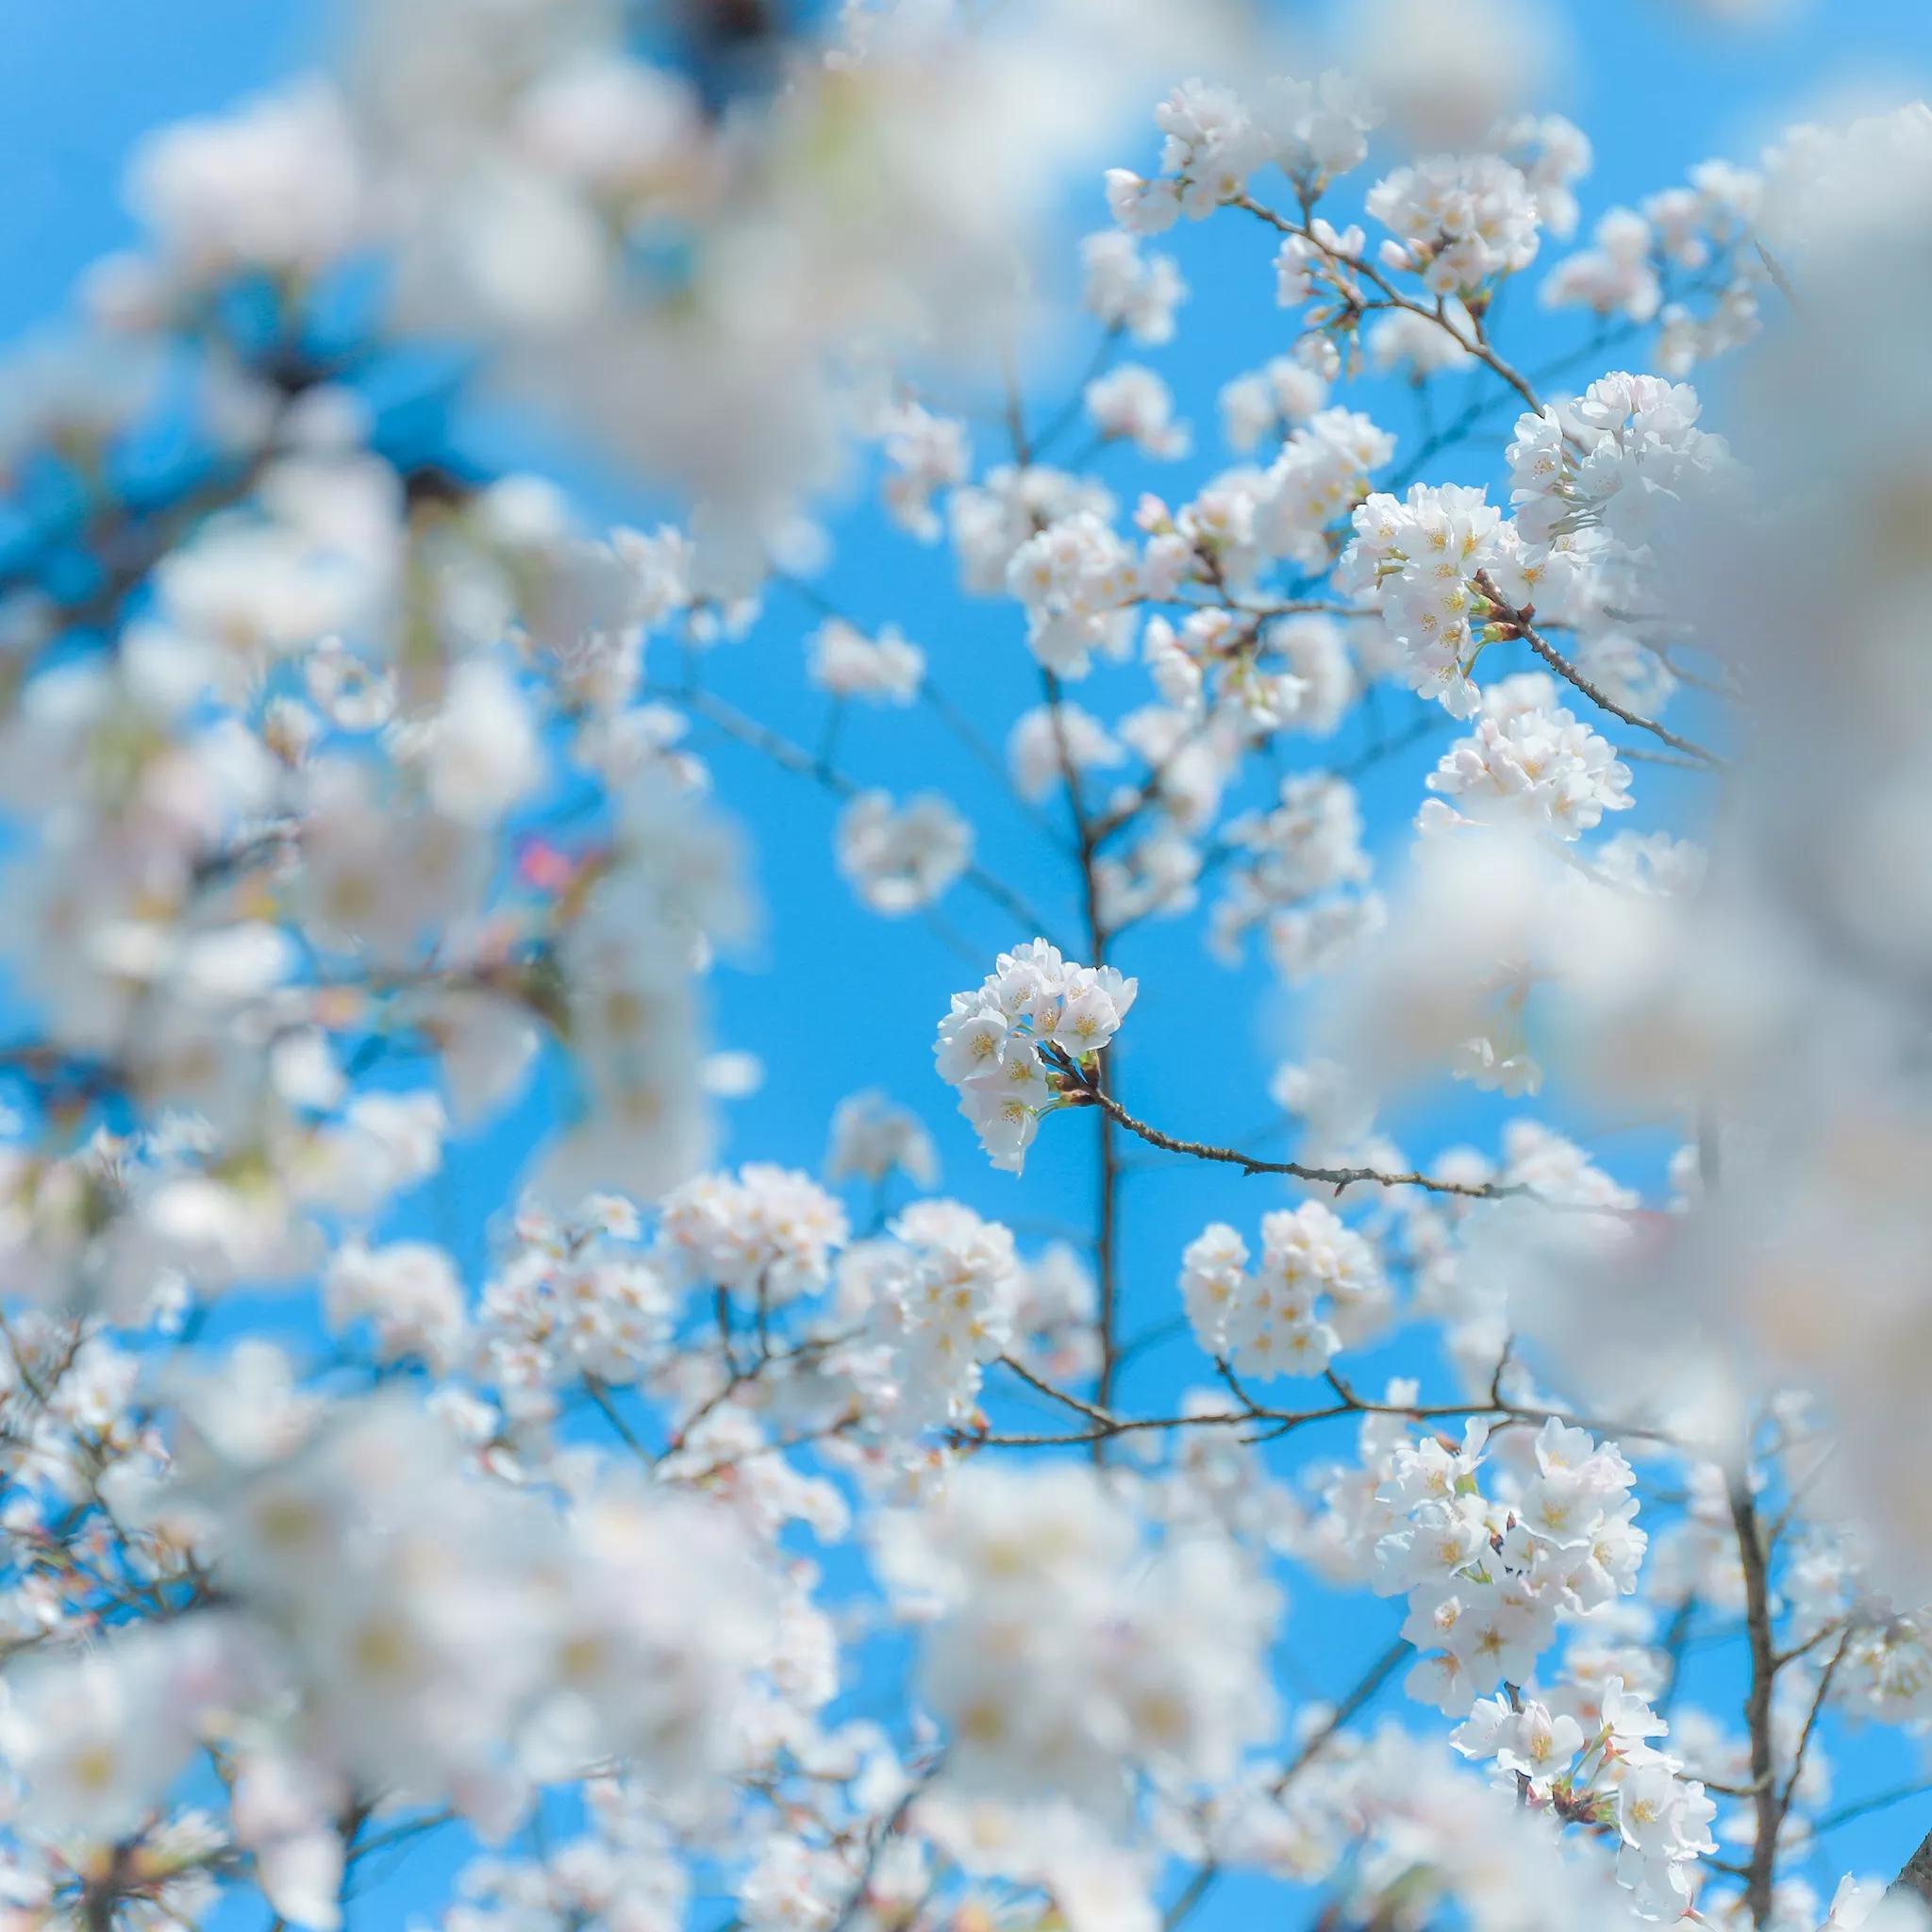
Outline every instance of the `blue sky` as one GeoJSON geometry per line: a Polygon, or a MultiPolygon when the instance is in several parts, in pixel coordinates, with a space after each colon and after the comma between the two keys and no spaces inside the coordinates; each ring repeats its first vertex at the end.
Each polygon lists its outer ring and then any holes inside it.
{"type": "MultiPolygon", "coordinates": [[[[930,1071],[931,1027],[951,991],[975,981],[997,949],[1028,935],[961,886],[945,902],[944,921],[984,962],[969,965],[918,920],[889,925],[859,912],[829,864],[835,803],[740,748],[700,735],[724,799],[752,829],[767,912],[764,938],[719,975],[716,1020],[720,1042],[758,1052],[769,1069],[762,1091],[732,1108],[727,1155],[818,1167],[831,1107],[855,1088],[878,1086],[927,1112],[941,1140],[944,1189],[1024,1231],[1085,1212],[1091,1183],[1088,1122],[1049,1120],[1023,1183],[989,1172],[930,1071]]],[[[122,160],[142,131],[295,73],[325,47],[330,10],[316,0],[0,0],[0,331],[15,338],[60,316],[77,272],[131,233],[117,195],[122,160]]],[[[1747,161],[1775,126],[1836,92],[1920,91],[1932,75],[1932,10],[1924,0],[1816,0],[1785,25],[1750,37],[1690,22],[1690,8],[1666,0],[1582,0],[1565,6],[1579,54],[1569,87],[1547,103],[1576,117],[1596,142],[1597,171],[1582,187],[1586,225],[1606,207],[1680,180],[1688,165],[1713,154],[1747,161]]],[[[1117,1050],[1119,1076],[1136,1111],[1177,1131],[1254,1145],[1270,1120],[1266,1084],[1294,1028],[1260,966],[1230,974],[1201,959],[1196,924],[1140,928],[1117,961],[1142,978],[1142,998],[1117,1050]]],[[[861,499],[831,520],[836,553],[823,589],[861,625],[895,620],[928,651],[935,683],[994,741],[1038,691],[1016,609],[961,597],[948,558],[900,537],[861,499]]],[[[1193,290],[1176,345],[1146,356],[1174,384],[1202,454],[1156,478],[1126,464],[1104,474],[1127,498],[1147,481],[1176,496],[1218,459],[1212,397],[1221,381],[1285,348],[1264,231],[1224,219],[1174,238],[1193,290]]],[[[901,792],[932,785],[985,806],[979,857],[1038,905],[1058,934],[1076,931],[1074,879],[1015,810],[991,797],[968,753],[927,716],[858,712],[841,727],[839,761],[857,777],[901,792]]],[[[1210,1218],[1251,1228],[1277,1198],[1267,1182],[1152,1160],[1137,1165],[1124,1206],[1125,1334],[1174,1314],[1174,1274],[1182,1244],[1210,1218]]],[[[706,675],[724,695],[805,743],[816,742],[824,708],[804,687],[799,640],[818,620],[802,602],[779,592],[751,641],[719,651],[706,675]]],[[[1394,1605],[1338,1605],[1301,1590],[1283,1671],[1291,1693],[1341,1690],[1393,1634],[1394,1605]]],[[[422,1206],[472,1266],[482,1258],[480,1225],[543,1105],[541,1095],[422,1206]]],[[[1445,727],[1380,771],[1363,791],[1375,846],[1397,854],[1445,727]]],[[[1907,1805],[1836,1835],[1840,1864],[1895,1870],[1932,1813],[1907,1805]]],[[[1540,364],[1582,341],[1588,326],[1516,301],[1504,327],[1524,365],[1540,364]]],[[[1903,1781],[1908,1754],[1888,1740],[1841,1750],[1841,1798],[1903,1781]]],[[[1457,1106],[1418,1117],[1408,1146],[1420,1158],[1456,1138],[1490,1136],[1494,1116],[1457,1106]]],[[[1154,1350],[1125,1383],[1127,1407],[1172,1400],[1183,1357],[1154,1350]]],[[[1639,824],[1667,823],[1695,801],[1665,774],[1641,770],[1639,824]]],[[[1087,347],[1075,340],[1047,352],[1035,417],[1057,404],[1087,347]]],[[[407,1877],[364,1908],[361,1925],[393,1924],[433,1894],[407,1877]]],[[[495,418],[477,419],[477,442],[514,459],[556,447],[495,418]]],[[[1111,672],[1076,694],[1097,710],[1140,702],[1139,672],[1111,672]]],[[[577,471],[605,512],[641,517],[644,501],[588,464],[577,471]]],[[[1245,1922],[1260,1892],[1232,1885],[1196,1923],[1229,1929],[1245,1922]]],[[[1509,419],[1501,415],[1493,444],[1431,475],[1492,481],[1509,419]]],[[[1103,219],[1096,185],[1069,188],[1069,238],[1103,219]]],[[[1414,418],[1405,397],[1377,393],[1369,407],[1413,446],[1414,418]]],[[[1638,1137],[1624,1145],[1629,1177],[1654,1174],[1660,1145],[1638,1137]]],[[[1341,760],[1361,749],[1352,724],[1331,750],[1341,760]]],[[[982,456],[1000,455],[991,425],[976,433],[982,456]]],[[[1728,1698],[1722,1664],[1712,1667],[1709,1695],[1728,1698]]],[[[1118,158],[1145,161],[1146,136],[1118,158]]],[[[1320,9],[1283,9],[1301,25],[1320,9]]]]}

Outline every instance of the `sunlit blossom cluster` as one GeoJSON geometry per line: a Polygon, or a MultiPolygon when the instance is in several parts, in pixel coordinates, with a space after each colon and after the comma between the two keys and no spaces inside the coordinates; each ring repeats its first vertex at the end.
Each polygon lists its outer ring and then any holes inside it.
{"type": "Polygon", "coordinates": [[[1089,967],[1067,963],[1058,949],[1038,939],[1001,956],[976,992],[957,994],[940,1027],[935,1050],[939,1074],[960,1093],[959,1106],[995,1163],[1018,1174],[1043,1112],[1065,1103],[1066,1080],[1111,1042],[1138,992],[1138,982],[1108,967],[1089,967]]]}
{"type": "Polygon", "coordinates": [[[1318,1375],[1345,1343],[1360,1342],[1387,1322],[1391,1299],[1374,1245],[1320,1202],[1265,1216],[1261,1227],[1262,1252],[1251,1266],[1248,1247],[1234,1228],[1216,1224],[1191,1244],[1183,1256],[1180,1285],[1184,1306],[1202,1347],[1246,1376],[1318,1375]]]}

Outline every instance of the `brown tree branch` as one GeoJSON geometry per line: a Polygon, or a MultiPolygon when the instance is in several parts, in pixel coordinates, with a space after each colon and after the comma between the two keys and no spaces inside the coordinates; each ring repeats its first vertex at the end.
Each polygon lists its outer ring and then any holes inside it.
{"type": "MultiPolygon", "coordinates": [[[[1522,1198],[1567,1208],[1524,1183],[1464,1183],[1441,1179],[1414,1171],[1393,1172],[1365,1167],[1322,1168],[1292,1161],[1271,1161],[1235,1149],[1175,1137],[1131,1115],[1107,1091],[1070,1062],[1062,1062],[1061,1072],[1073,1083],[1063,1090],[1069,1102],[1098,1107],[1122,1127],[1151,1145],[1174,1153],[1239,1167],[1247,1174],[1276,1174],[1331,1186],[1341,1192],[1352,1186],[1366,1183],[1387,1188],[1413,1187],[1439,1193],[1480,1200],[1522,1198]]],[[[1606,1208],[1587,1211],[1620,1212],[1624,1210],[1606,1208]]]]}
{"type": "Polygon", "coordinates": [[[1908,1893],[1916,1897],[1928,1907],[1932,1909],[1932,1832],[1928,1832],[1915,1850],[1897,1877],[1888,1889],[1888,1895],[1908,1893]]]}
{"type": "Polygon", "coordinates": [[[1745,1898],[1755,1926],[1763,1928],[1773,1913],[1777,1841],[1782,1817],[1774,1786],[1772,1697],[1776,1667],[1774,1644],[1767,1559],[1747,1470],[1741,1467],[1731,1474],[1728,1488],[1729,1506],[1739,1545],[1746,1599],[1746,1630],[1751,1674],[1743,1711],[1750,1746],[1751,1789],[1755,1808],[1756,1833],[1746,1874],[1745,1898]]]}

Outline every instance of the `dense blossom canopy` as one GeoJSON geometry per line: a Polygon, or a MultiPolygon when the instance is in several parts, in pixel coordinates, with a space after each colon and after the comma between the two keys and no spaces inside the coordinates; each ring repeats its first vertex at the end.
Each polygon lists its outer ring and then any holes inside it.
{"type": "MultiPolygon", "coordinates": [[[[273,1924],[332,1932],[371,1873],[431,1840],[452,1849],[444,1932],[1153,1932],[1186,1923],[1225,1880],[1272,1883],[1315,1926],[1911,1928],[1932,1879],[1835,1885],[1833,1752],[1847,1724],[1932,1724],[1932,1224],[1924,614],[1932,579],[1932,109],[1807,126],[1584,225],[1591,143],[1534,93],[1546,35],[1528,5],[1365,5],[1355,66],[1276,72],[1241,8],[1078,0],[1011,8],[855,0],[809,37],[752,8],[692,7],[674,54],[600,0],[367,0],[333,72],[148,140],[128,187],[144,242],[92,271],[73,337],[25,353],[0,431],[0,752],[8,1039],[0,1055],[0,1926],[197,1927],[252,1889],[273,1924]],[[728,743],[834,801],[824,886],[962,955],[923,1091],[890,1091],[858,1061],[814,1174],[723,1142],[719,1113],[761,1070],[708,1022],[708,978],[757,934],[758,818],[712,772],[728,743]],[[649,528],[599,528],[554,479],[489,470],[395,391],[398,362],[461,341],[492,395],[614,454],[675,507],[649,528]],[[833,487],[855,478],[1027,685],[1004,717],[955,706],[918,608],[848,612],[819,583],[833,487]],[[1180,1012],[1196,1057],[1246,1047],[1226,975],[1258,954],[1295,1014],[1267,1134],[1163,1116],[1131,1058],[1138,1024],[1180,1012]],[[1216,222],[1278,317],[1278,355],[1215,374],[1220,421],[1190,424],[1153,360],[1215,356],[1168,235],[1216,222]],[[841,757],[841,723],[869,708],[957,734],[978,786],[895,792],[841,757]],[[1137,1158],[1179,1177],[1262,1176],[1169,1251],[1123,1241],[1119,1202],[1137,1158]],[[1384,1653],[1281,1667],[1296,1591],[1348,1591],[1384,1653]],[[509,1123],[515,1169],[453,1239],[408,1207],[509,1123]],[[708,667],[756,650],[766,687],[812,692],[815,744],[726,701],[708,667]],[[1054,198],[1101,132],[1139,161],[1088,179],[1109,225],[1055,256],[1054,198]],[[983,822],[991,800],[1065,877],[1077,926],[1042,921],[983,822]],[[1587,318],[1581,352],[1529,370],[1503,318],[1529,299],[1587,318]],[[1070,392],[1026,353],[1063,285],[1091,350],[1070,392]],[[941,1193],[939,1139],[956,1102],[1003,1191],[941,1193]],[[1358,787],[1395,774],[1415,835],[1378,858],[1358,787]],[[1134,957],[1157,921],[1199,941],[1179,984],[1134,957]],[[1039,1180],[1042,1147],[1090,1149],[1090,1195],[1039,1180]],[[1004,937],[984,950],[937,909],[957,898],[1004,937]],[[1460,1093],[1456,1144],[1406,1109],[1460,1093]],[[1686,1691],[1693,1644],[1728,1659],[1686,1691]]],[[[840,983],[861,1010],[892,969],[886,925],[840,983]]],[[[788,1051],[821,1049],[818,1015],[786,1005],[788,1051]]]]}

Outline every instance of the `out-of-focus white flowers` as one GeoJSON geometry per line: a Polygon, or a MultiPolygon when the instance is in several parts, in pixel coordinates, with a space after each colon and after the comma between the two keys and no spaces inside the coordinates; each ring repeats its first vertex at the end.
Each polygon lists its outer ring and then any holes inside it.
{"type": "Polygon", "coordinates": [[[841,815],[836,834],[839,868],[863,902],[876,911],[896,917],[934,903],[965,870],[973,854],[973,828],[947,800],[934,793],[918,794],[897,806],[884,791],[871,791],[855,797],[841,815]]]}
{"type": "Polygon", "coordinates": [[[510,677],[489,661],[472,660],[456,673],[439,716],[425,727],[417,744],[426,774],[430,799],[439,811],[459,823],[491,824],[507,813],[536,785],[543,771],[541,749],[525,700],[510,677]]]}
{"type": "Polygon", "coordinates": [[[891,469],[882,488],[886,507],[895,522],[924,541],[933,541],[941,534],[941,525],[931,505],[936,492],[966,483],[970,471],[969,441],[964,425],[954,418],[938,416],[916,404],[907,404],[889,410],[883,427],[883,451],[891,469]]]}
{"type": "Polygon", "coordinates": [[[1423,149],[1472,146],[1503,116],[1536,101],[1567,50],[1559,23],[1531,0],[1466,0],[1450,10],[1421,0],[1367,0],[1348,12],[1341,42],[1344,60],[1384,107],[1396,129],[1423,149]]]}
{"type": "Polygon", "coordinates": [[[1692,491],[1709,488],[1725,475],[1730,457],[1724,440],[1697,427],[1700,401],[1690,386],[1617,373],[1599,379],[1568,409],[1546,408],[1540,417],[1522,417],[1508,452],[1518,528],[1534,556],[1547,550],[1557,537],[1594,532],[1625,558],[1646,550],[1659,525],[1692,491]]]}
{"type": "Polygon", "coordinates": [[[809,673],[816,686],[836,697],[855,697],[897,706],[909,705],[917,695],[925,669],[924,653],[908,641],[894,625],[885,625],[871,639],[843,620],[830,619],[813,633],[808,643],[809,673]]]}
{"type": "MultiPolygon", "coordinates": [[[[617,19],[591,0],[478,17],[465,0],[407,0],[361,8],[347,63],[351,103],[401,258],[400,295],[408,314],[469,329],[495,345],[500,380],[552,406],[711,505],[699,542],[721,557],[766,544],[802,495],[825,482],[861,413],[849,352],[914,344],[960,357],[1012,327],[1024,308],[1014,252],[1053,207],[1058,172],[1091,146],[1124,93],[1148,84],[1148,60],[1179,38],[1158,8],[1106,8],[1104,32],[1091,0],[1066,0],[1010,19],[967,24],[941,8],[849,9],[824,43],[782,48],[782,85],[719,118],[687,75],[639,57],[617,19]]],[[[1229,9],[1214,8],[1190,24],[1193,52],[1211,58],[1229,9]]],[[[1126,297],[1151,341],[1167,295],[1147,288],[1126,297]]],[[[922,483],[908,482],[897,513],[923,527],[922,483]]]]}
{"type": "Polygon", "coordinates": [[[847,1096],[833,1113],[825,1173],[832,1181],[856,1177],[877,1185],[896,1169],[922,1189],[936,1184],[939,1161],[931,1139],[915,1112],[893,1103],[883,1093],[873,1091],[847,1096]]]}
{"type": "Polygon", "coordinates": [[[1133,234],[1111,228],[1088,236],[1080,245],[1084,271],[1083,298],[1087,308],[1108,327],[1124,329],[1136,341],[1152,346],[1174,339],[1176,308],[1189,292],[1172,256],[1142,252],[1133,234]]]}
{"type": "Polygon", "coordinates": [[[1230,823],[1225,836],[1236,856],[1234,876],[1214,909],[1209,943],[1221,958],[1238,958],[1246,933],[1262,926],[1280,972],[1296,983],[1335,964],[1355,940],[1374,929],[1380,919],[1379,901],[1349,891],[1366,883],[1372,867],[1362,847],[1362,822],[1357,796],[1345,780],[1315,774],[1282,780],[1279,803],[1266,813],[1243,814],[1230,823]]]}
{"type": "Polygon", "coordinates": [[[956,1482],[942,1507],[895,1538],[887,1552],[900,1587],[935,1595],[942,1610],[923,1649],[924,1692],[953,1738],[943,1777],[962,1791],[1012,1807],[1062,1800],[1108,1825],[1124,1819],[1137,1773],[1176,1787],[1223,1778],[1268,1724],[1273,1698],[1261,1657],[1278,1607],[1274,1591],[1245,1571],[1238,1555],[1219,1540],[1185,1539],[1155,1552],[1144,1549],[1134,1522],[1089,1470],[1066,1465],[1027,1474],[974,1469],[956,1482]]]}
{"type": "Polygon", "coordinates": [[[1366,157],[1366,138],[1380,117],[1365,92],[1340,72],[1329,72],[1312,83],[1278,78],[1252,104],[1226,88],[1191,79],[1171,92],[1156,110],[1156,124],[1164,137],[1158,177],[1144,178],[1124,169],[1108,170],[1106,183],[1109,211],[1129,234],[1149,235],[1164,231],[1182,214],[1198,221],[1243,192],[1250,177],[1274,162],[1292,175],[1331,176],[1348,172],[1366,157]]]}
{"type": "Polygon", "coordinates": [[[419,1358],[434,1371],[445,1374],[455,1365],[466,1326],[463,1289],[446,1252],[428,1242],[402,1241],[373,1249],[358,1241],[346,1245],[331,1257],[325,1283],[325,1302],[332,1324],[341,1328],[364,1318],[372,1324],[379,1359],[419,1358]]]}
{"type": "Polygon", "coordinates": [[[829,1277],[830,1257],[847,1237],[848,1225],[843,1208],[808,1176],[765,1163],[748,1164],[737,1176],[707,1174],[667,1195],[660,1213],[658,1245],[679,1279],[707,1283],[749,1302],[780,1303],[823,1288],[829,1277]]]}
{"type": "MultiPolygon", "coordinates": [[[[425,1797],[444,1793],[485,1821],[514,1808],[517,1756],[540,1777],[619,1749],[667,1780],[727,1762],[744,1674],[773,1641],[769,1603],[751,1556],[724,1518],[693,1500],[613,1483],[566,1513],[463,1470],[454,1438],[403,1397],[374,1400],[344,1414],[282,1412],[283,1441],[260,1444],[221,1428],[219,1384],[207,1392],[208,1432],[184,1445],[175,1507],[192,1509],[201,1557],[219,1580],[226,1607],[120,1640],[109,1651],[49,1663],[8,1702],[8,1759],[26,1772],[50,1825],[126,1832],[159,1800],[195,1743],[272,1724],[313,1771],[311,1804],[351,1780],[396,1778],[425,1797]],[[674,1593],[638,1586],[674,1547],[682,1584],[674,1593]]],[[[307,1830],[298,1787],[272,1804],[258,1761],[241,1820],[252,1836],[286,1838],[307,1830]]],[[[248,1400],[241,1365],[228,1400],[248,1400]]]]}
{"type": "Polygon", "coordinates": [[[1088,674],[1094,652],[1120,658],[1131,649],[1135,608],[1141,591],[1141,573],[1132,549],[1092,510],[1080,508],[1023,541],[1012,553],[1006,573],[1006,587],[1027,609],[1029,644],[1041,664],[1062,677],[1078,678],[1088,674]]]}
{"type": "Polygon", "coordinates": [[[1087,411],[1102,437],[1132,441],[1145,456],[1174,459],[1187,454],[1192,441],[1186,425],[1173,421],[1173,397],[1165,383],[1153,371],[1138,365],[1124,365],[1088,383],[1084,396],[1087,411]]]}
{"type": "Polygon", "coordinates": [[[1125,760],[1125,751],[1099,721],[1075,704],[1065,703],[1053,707],[1038,707],[1021,715],[1008,738],[1008,762],[1016,788],[1025,799],[1040,800],[1068,774],[1117,767],[1125,760]]]}
{"type": "Polygon", "coordinates": [[[258,100],[229,114],[178,123],[147,139],[131,164],[128,193],[135,211],[151,231],[164,282],[178,283],[181,297],[245,271],[296,276],[325,271],[372,238],[371,183],[344,103],[331,87],[315,81],[258,100]]]}
{"type": "Polygon", "coordinates": [[[1219,398],[1224,439],[1237,453],[1244,453],[1270,433],[1310,419],[1325,403],[1330,390],[1324,376],[1291,358],[1275,358],[1262,369],[1238,377],[1224,386],[1219,398]]]}

